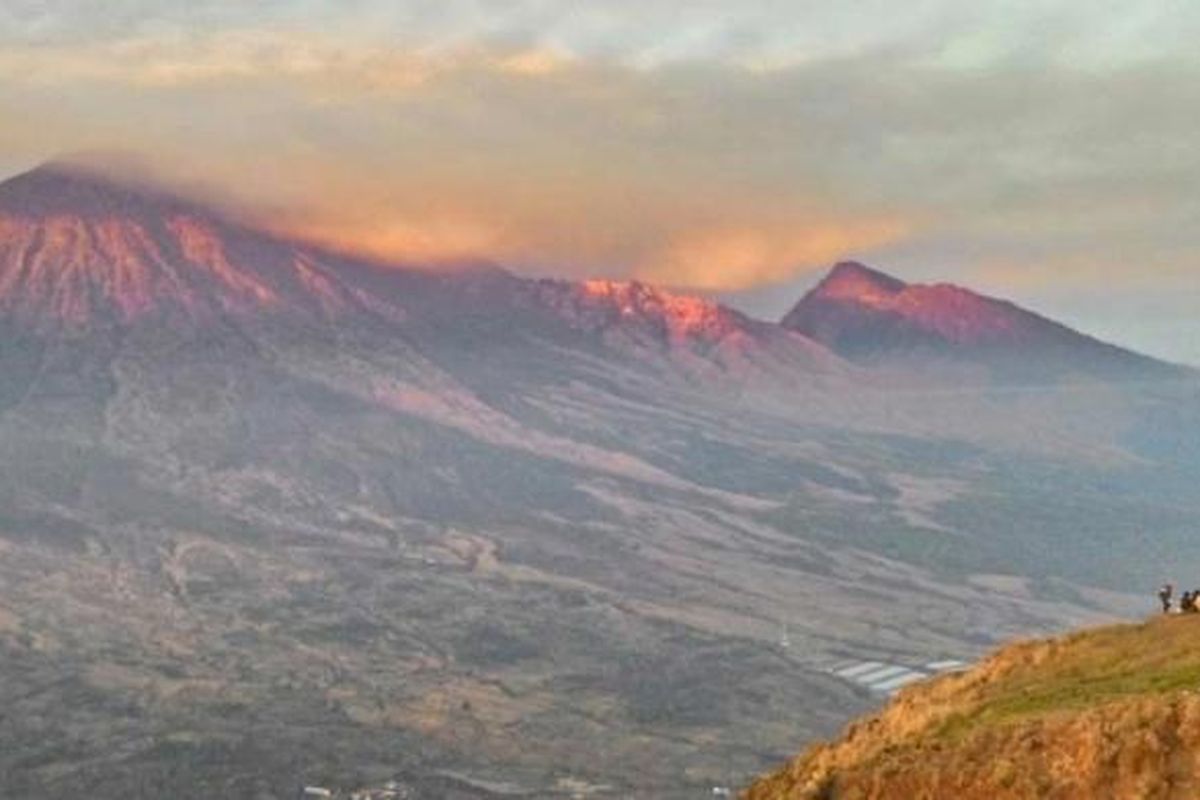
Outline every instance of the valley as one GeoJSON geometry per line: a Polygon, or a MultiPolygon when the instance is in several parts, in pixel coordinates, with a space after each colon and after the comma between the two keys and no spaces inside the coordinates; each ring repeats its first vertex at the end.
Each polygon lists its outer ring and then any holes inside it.
{"type": "Polygon", "coordinates": [[[806,334],[644,285],[526,280],[486,265],[445,276],[363,261],[259,233],[193,205],[55,169],[0,190],[0,223],[23,233],[0,241],[0,783],[6,798],[147,796],[289,798],[303,785],[354,787],[401,780],[421,797],[566,796],[693,797],[716,786],[739,786],[881,701],[873,688],[834,674],[846,662],[912,665],[977,658],[1001,640],[1146,612],[1163,575],[1200,574],[1196,376],[1190,370],[1118,353],[1119,376],[1108,371],[1110,352],[1053,330],[1064,351],[1039,351],[1037,370],[1018,374],[968,353],[908,349],[897,359],[851,359],[806,334]]]}

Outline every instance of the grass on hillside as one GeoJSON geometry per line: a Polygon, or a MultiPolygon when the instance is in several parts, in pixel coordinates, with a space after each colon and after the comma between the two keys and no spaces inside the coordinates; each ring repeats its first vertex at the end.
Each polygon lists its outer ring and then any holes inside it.
{"type": "Polygon", "coordinates": [[[1054,643],[1046,659],[1022,664],[1000,680],[984,685],[969,711],[954,716],[936,730],[935,739],[955,739],[982,728],[1062,711],[1077,711],[1129,696],[1162,694],[1192,688],[1200,689],[1200,615],[1171,615],[1136,625],[1111,626],[1070,635],[1054,643]]]}

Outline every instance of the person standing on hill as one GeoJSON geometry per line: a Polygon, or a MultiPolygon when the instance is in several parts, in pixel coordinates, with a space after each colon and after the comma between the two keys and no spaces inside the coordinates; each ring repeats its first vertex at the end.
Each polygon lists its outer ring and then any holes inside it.
{"type": "Polygon", "coordinates": [[[1173,594],[1173,587],[1171,583],[1166,583],[1159,589],[1158,596],[1162,605],[1162,613],[1170,613],[1171,609],[1171,602],[1173,594]]]}

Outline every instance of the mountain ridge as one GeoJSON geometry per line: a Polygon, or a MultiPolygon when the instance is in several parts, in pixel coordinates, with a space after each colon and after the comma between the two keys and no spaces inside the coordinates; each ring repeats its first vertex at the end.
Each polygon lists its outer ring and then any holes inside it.
{"type": "MultiPolygon", "coordinates": [[[[237,296],[246,289],[236,284],[262,282],[256,271],[280,272],[286,258],[331,262],[332,269],[345,271],[348,264],[360,271],[374,269],[383,277],[399,275],[428,277],[431,282],[451,282],[464,273],[432,274],[400,262],[386,262],[364,255],[336,251],[239,221],[228,212],[148,180],[115,178],[101,171],[65,161],[53,161],[0,182],[0,219],[9,252],[0,252],[0,266],[15,260],[21,263],[0,279],[0,297],[23,282],[38,281],[36,261],[56,258],[59,271],[70,267],[74,261],[91,260],[89,276],[101,285],[105,278],[130,271],[130,262],[157,262],[152,265],[165,269],[167,256],[179,260],[182,270],[212,269],[211,261],[222,258],[223,237],[252,240],[259,251],[246,255],[265,257],[269,263],[260,266],[248,261],[234,265],[242,274],[226,277],[224,289],[237,296]],[[164,247],[153,235],[167,232],[175,240],[164,247]],[[34,242],[11,241],[32,230],[34,242]]],[[[623,308],[624,315],[652,307],[656,316],[683,323],[676,328],[684,332],[697,329],[700,316],[729,327],[749,319],[738,311],[699,298],[676,295],[641,283],[598,280],[576,282],[519,280],[533,287],[569,286],[598,306],[606,299],[623,308]]],[[[489,264],[482,274],[514,277],[503,269],[489,264]]],[[[266,305],[273,298],[261,285],[252,293],[266,305]]],[[[120,293],[106,298],[122,307],[120,293]]],[[[465,271],[468,278],[482,272],[478,268],[465,271]]]]}
{"type": "Polygon", "coordinates": [[[1107,377],[1174,375],[1178,368],[1086,336],[1016,305],[949,284],[913,285],[857,262],[839,262],[778,324],[757,319],[720,303],[635,281],[526,279],[496,267],[443,274],[327,249],[237,221],[231,214],[145,179],[124,179],[68,162],[52,162],[0,183],[0,315],[31,327],[81,329],[96,323],[123,325],[161,317],[193,324],[266,312],[325,322],[362,313],[394,324],[416,315],[445,329],[460,312],[522,326],[521,308],[624,347],[647,348],[715,361],[719,371],[786,373],[792,370],[845,371],[842,359],[867,366],[928,361],[983,365],[996,377],[1055,378],[1077,370],[1107,377]]]}
{"type": "Polygon", "coordinates": [[[163,323],[189,326],[242,325],[259,318],[341,327],[360,321],[392,327],[410,338],[489,336],[493,340],[534,336],[551,340],[572,331],[658,368],[665,364],[681,374],[740,381],[764,378],[787,383],[812,371],[838,372],[841,360],[817,344],[710,300],[671,292],[639,282],[550,280],[519,277],[493,265],[443,272],[334,251],[237,221],[227,213],[142,180],[128,182],[82,167],[54,162],[0,183],[0,320],[34,331],[84,334],[94,326],[121,327],[163,323]]]}
{"type": "Polygon", "coordinates": [[[1157,378],[1184,375],[1187,369],[1100,340],[1006,300],[988,296],[951,283],[911,284],[856,262],[840,262],[781,319],[780,325],[819,341],[843,357],[860,364],[973,364],[986,368],[994,379],[1041,380],[1077,373],[1106,378],[1157,378]]]}

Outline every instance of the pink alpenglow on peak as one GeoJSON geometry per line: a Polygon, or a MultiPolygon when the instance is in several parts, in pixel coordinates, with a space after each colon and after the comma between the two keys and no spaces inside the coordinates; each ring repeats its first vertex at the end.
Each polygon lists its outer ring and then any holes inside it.
{"type": "Polygon", "coordinates": [[[907,288],[907,284],[895,278],[856,262],[842,262],[837,264],[821,282],[817,289],[823,297],[852,299],[859,302],[884,304],[907,288]]]}
{"type": "Polygon", "coordinates": [[[841,262],[784,317],[780,325],[822,343],[848,360],[877,364],[900,360],[906,364],[966,362],[986,368],[994,377],[1022,380],[1055,380],[1070,374],[1130,378],[1170,377],[1180,369],[1094,339],[1005,300],[989,297],[952,284],[910,284],[856,262],[841,262]]]}
{"type": "Polygon", "coordinates": [[[674,337],[698,336],[710,339],[719,339],[738,330],[743,317],[730,309],[699,297],[675,294],[635,281],[589,280],[579,284],[583,306],[615,311],[625,318],[638,318],[662,325],[667,333],[674,337]]]}
{"type": "Polygon", "coordinates": [[[193,322],[264,312],[327,316],[358,307],[360,296],[340,279],[332,259],[325,254],[230,221],[221,213],[161,190],[104,177],[81,168],[52,164],[0,183],[0,312],[7,318],[39,328],[81,329],[100,324],[124,325],[151,318],[193,322]]]}
{"type": "Polygon", "coordinates": [[[824,304],[842,304],[904,319],[914,327],[949,343],[966,344],[982,344],[990,342],[1015,342],[1024,338],[1035,339],[1039,329],[1050,322],[1007,302],[986,297],[952,284],[910,284],[855,262],[844,262],[837,265],[829,274],[783,321],[784,326],[803,331],[809,323],[814,308],[824,304]]]}

